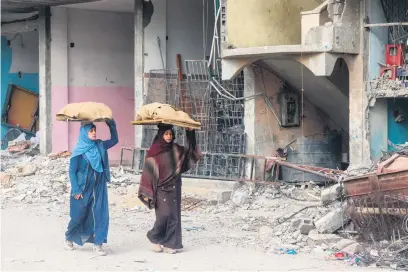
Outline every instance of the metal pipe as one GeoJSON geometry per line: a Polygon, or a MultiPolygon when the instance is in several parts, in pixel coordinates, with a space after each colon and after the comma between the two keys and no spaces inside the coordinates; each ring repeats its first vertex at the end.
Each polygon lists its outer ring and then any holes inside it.
{"type": "MultiPolygon", "coordinates": [[[[266,180],[254,180],[239,178],[231,179],[233,178],[228,178],[213,176],[203,176],[197,177],[193,175],[189,174],[183,174],[182,177],[189,178],[196,178],[208,180],[209,180],[230,181],[242,183],[249,182],[257,184],[268,185],[272,185],[274,186],[282,184],[279,182],[270,181],[266,180]]],[[[137,170],[124,167],[123,170],[129,172],[137,174],[141,174],[142,170],[137,170]]],[[[129,182],[130,183],[128,184],[133,183],[133,182],[129,182]]],[[[138,182],[136,181],[134,182],[134,183],[138,182]]],[[[292,183],[295,184],[297,183],[292,183]]]]}
{"type": "MultiPolygon", "coordinates": [[[[260,156],[254,155],[236,154],[227,154],[223,153],[205,152],[200,152],[204,155],[224,156],[227,156],[239,158],[239,157],[244,158],[253,159],[251,158],[260,159],[264,159],[275,160],[279,158],[275,156],[260,156]]],[[[150,149],[148,148],[137,148],[131,149],[133,148],[122,147],[123,150],[134,151],[132,150],[141,151],[147,151],[150,149]]]]}
{"type": "Polygon", "coordinates": [[[213,86],[215,90],[216,90],[219,95],[225,98],[230,100],[237,101],[249,99],[260,95],[264,95],[261,93],[259,93],[245,97],[235,98],[229,97],[223,94],[219,91],[217,85],[216,87],[214,83],[212,82],[214,81],[210,81],[211,86],[213,86]]]}
{"type": "Polygon", "coordinates": [[[272,112],[276,119],[279,125],[282,126],[282,123],[280,119],[276,113],[271,102],[267,96],[265,95],[263,95],[264,99],[266,103],[266,104],[272,112]]]}
{"type": "Polygon", "coordinates": [[[399,26],[408,26],[408,22],[395,22],[393,23],[381,23],[369,24],[365,24],[364,26],[365,28],[376,27],[382,27],[399,26]]]}
{"type": "MultiPolygon", "coordinates": [[[[214,24],[214,28],[212,44],[209,58],[208,66],[209,68],[211,64],[211,60],[213,56],[214,45],[215,39],[217,28],[217,22],[220,14],[221,8],[219,8],[216,14],[215,22],[214,24]]],[[[214,61],[215,63],[215,58],[214,61]]]]}
{"type": "Polygon", "coordinates": [[[326,178],[333,181],[338,182],[338,179],[324,174],[319,172],[315,171],[305,168],[301,167],[300,165],[296,165],[291,163],[279,160],[275,160],[274,162],[279,165],[294,169],[304,172],[310,173],[321,177],[326,178]]]}

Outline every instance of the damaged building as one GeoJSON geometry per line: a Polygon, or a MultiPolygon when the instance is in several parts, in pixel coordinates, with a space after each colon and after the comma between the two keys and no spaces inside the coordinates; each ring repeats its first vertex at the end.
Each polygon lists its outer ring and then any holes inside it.
{"type": "MultiPolygon", "coordinates": [[[[133,206],[138,199],[129,189],[136,190],[146,153],[157,131],[157,126],[132,126],[137,110],[144,105],[155,102],[172,105],[185,112],[202,125],[197,132],[197,144],[204,157],[184,175],[183,185],[185,189],[193,184],[204,191],[209,213],[230,205],[231,216],[247,210],[257,211],[265,208],[268,215],[282,214],[270,224],[278,230],[269,229],[267,220],[258,220],[259,227],[282,240],[306,246],[306,239],[322,245],[331,237],[339,243],[343,236],[353,239],[358,236],[370,241],[395,240],[408,235],[408,119],[408,74],[407,70],[408,0],[122,0],[29,0],[2,1],[2,149],[7,148],[9,164],[4,164],[6,184],[15,201],[42,201],[40,193],[50,192],[52,197],[44,196],[45,201],[65,202],[60,195],[70,190],[65,184],[68,180],[64,167],[77,140],[80,122],[57,122],[56,113],[67,104],[90,101],[103,103],[111,109],[118,128],[119,144],[110,150],[111,165],[118,166],[112,173],[112,188],[121,196],[128,193],[133,206]],[[42,154],[26,165],[17,165],[20,153],[28,154],[33,142],[42,154]],[[15,189],[11,177],[23,177],[26,185],[15,189]],[[37,174],[42,185],[32,190],[36,183],[27,178],[37,174]],[[304,218],[302,211],[318,209],[304,218]],[[272,207],[270,200],[283,203],[272,207]]],[[[98,136],[105,140],[110,133],[105,125],[97,122],[98,136]]],[[[184,129],[175,127],[176,142],[184,144],[184,129]]],[[[203,203],[192,195],[187,209],[194,209],[203,203]]],[[[242,229],[251,230],[247,218],[241,219],[242,229]]],[[[349,255],[353,256],[363,250],[354,248],[349,255]]],[[[362,246],[352,239],[352,245],[362,246]]]]}
{"type": "MultiPolygon", "coordinates": [[[[361,1],[342,0],[268,1],[249,2],[241,0],[203,1],[180,0],[174,1],[157,0],[101,1],[67,1],[4,1],[2,12],[2,140],[13,140],[6,132],[11,128],[18,128],[32,138],[38,130],[42,154],[72,149],[77,138],[78,124],[56,122],[55,114],[63,105],[74,102],[95,101],[104,103],[111,108],[118,123],[120,145],[112,150],[111,160],[115,163],[131,164],[137,168],[155,133],[155,127],[134,127],[129,124],[140,106],[149,102],[170,103],[185,111],[202,124],[202,130],[198,132],[199,145],[205,156],[189,175],[202,178],[240,180],[326,181],[321,169],[345,170],[370,166],[388,152],[408,141],[408,128],[405,113],[407,109],[406,34],[407,1],[383,0],[361,1]],[[19,102],[30,96],[26,115],[15,121],[12,107],[26,107],[24,103],[11,103],[14,96],[19,102]],[[270,163],[277,157],[285,159],[288,167],[277,167],[270,163]],[[309,171],[300,171],[296,165],[309,165],[309,171]],[[15,88],[25,95],[13,96],[15,88]]],[[[99,129],[102,137],[107,137],[108,129],[101,125],[99,129]]]]}

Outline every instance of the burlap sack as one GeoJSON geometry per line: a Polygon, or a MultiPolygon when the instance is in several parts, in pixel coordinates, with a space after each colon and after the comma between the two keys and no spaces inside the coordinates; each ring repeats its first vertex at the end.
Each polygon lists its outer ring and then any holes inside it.
{"type": "Polygon", "coordinates": [[[152,103],[143,106],[138,110],[136,116],[136,120],[130,123],[137,125],[152,125],[161,123],[190,128],[199,129],[201,128],[201,123],[194,120],[186,113],[172,106],[167,104],[157,103],[152,103]]]}
{"type": "Polygon", "coordinates": [[[105,104],[92,102],[83,102],[79,103],[72,103],[67,105],[63,108],[57,113],[56,118],[59,121],[79,121],[92,122],[103,121],[112,119],[112,111],[105,104]]]}

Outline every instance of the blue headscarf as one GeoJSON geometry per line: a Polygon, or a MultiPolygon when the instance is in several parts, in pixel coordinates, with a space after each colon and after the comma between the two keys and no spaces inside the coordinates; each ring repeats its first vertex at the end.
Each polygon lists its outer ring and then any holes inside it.
{"type": "Polygon", "coordinates": [[[88,133],[95,125],[91,123],[91,124],[82,125],[80,129],[79,138],[77,143],[72,153],[71,158],[84,154],[93,169],[97,172],[103,172],[102,160],[101,155],[97,147],[96,142],[88,137],[88,133]]]}

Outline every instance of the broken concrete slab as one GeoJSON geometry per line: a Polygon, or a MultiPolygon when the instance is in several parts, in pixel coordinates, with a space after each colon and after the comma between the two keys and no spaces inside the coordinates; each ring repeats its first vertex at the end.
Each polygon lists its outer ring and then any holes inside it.
{"type": "Polygon", "coordinates": [[[304,219],[301,218],[293,220],[291,226],[293,227],[291,228],[297,229],[302,221],[304,219]]]}
{"type": "Polygon", "coordinates": [[[300,230],[301,234],[308,235],[311,230],[315,229],[315,227],[313,223],[313,221],[309,220],[305,221],[304,221],[300,224],[299,228],[299,232],[300,230]]]}
{"type": "Polygon", "coordinates": [[[37,167],[33,164],[22,164],[24,165],[19,165],[11,169],[8,169],[7,172],[8,173],[12,175],[19,176],[29,176],[35,174],[37,167]]]}
{"type": "Polygon", "coordinates": [[[217,199],[219,203],[223,204],[227,202],[231,199],[232,191],[224,191],[226,192],[221,192],[218,197],[218,199],[217,199]]]}
{"type": "Polygon", "coordinates": [[[311,230],[307,238],[307,244],[310,246],[322,245],[327,244],[334,244],[338,242],[344,238],[334,234],[321,234],[316,230],[311,230]]]}
{"type": "Polygon", "coordinates": [[[332,233],[340,228],[351,219],[343,206],[336,208],[315,222],[315,225],[319,232],[320,233],[332,233]]]}
{"type": "Polygon", "coordinates": [[[322,190],[321,193],[321,201],[323,204],[327,204],[332,202],[340,198],[341,196],[342,191],[342,187],[341,184],[337,184],[332,186],[331,186],[322,190]]]}
{"type": "Polygon", "coordinates": [[[242,186],[232,193],[231,200],[235,205],[240,206],[249,203],[250,192],[246,186],[242,186]]]}
{"type": "Polygon", "coordinates": [[[29,176],[35,174],[35,173],[37,169],[35,165],[33,164],[27,164],[23,166],[21,170],[21,175],[24,176],[29,176]]]}
{"type": "Polygon", "coordinates": [[[299,237],[302,238],[301,236],[301,232],[298,230],[296,231],[292,234],[292,236],[293,238],[297,240],[298,240],[299,237]]]}

